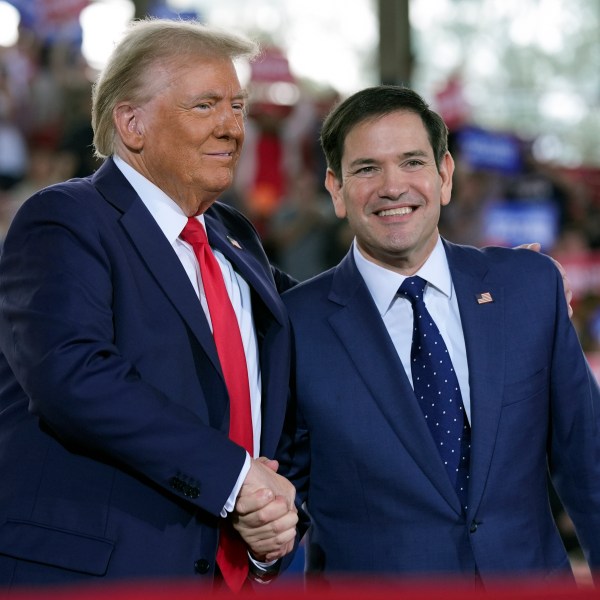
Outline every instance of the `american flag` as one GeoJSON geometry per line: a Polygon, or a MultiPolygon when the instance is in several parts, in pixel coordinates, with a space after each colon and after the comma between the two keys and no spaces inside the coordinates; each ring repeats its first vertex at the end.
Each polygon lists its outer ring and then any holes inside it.
{"type": "Polygon", "coordinates": [[[239,242],[233,238],[229,236],[227,236],[227,238],[232,245],[236,248],[241,250],[242,248],[239,242]]]}
{"type": "Polygon", "coordinates": [[[493,302],[493,299],[490,292],[484,292],[476,295],[477,303],[480,304],[488,303],[493,302]]]}

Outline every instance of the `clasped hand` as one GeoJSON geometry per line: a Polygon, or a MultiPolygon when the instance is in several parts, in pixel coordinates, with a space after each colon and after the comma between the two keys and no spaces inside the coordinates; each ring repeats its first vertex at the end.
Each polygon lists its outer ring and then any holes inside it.
{"type": "Polygon", "coordinates": [[[298,518],[295,502],[295,488],[288,480],[276,473],[279,465],[277,461],[262,457],[252,461],[251,467],[239,493],[232,516],[233,525],[248,546],[253,557],[260,562],[268,562],[281,558],[293,550],[296,533],[298,518]]]}

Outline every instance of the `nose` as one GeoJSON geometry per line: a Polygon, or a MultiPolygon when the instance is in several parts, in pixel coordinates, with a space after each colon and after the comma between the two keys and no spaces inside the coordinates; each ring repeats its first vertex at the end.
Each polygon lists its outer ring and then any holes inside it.
{"type": "Polygon", "coordinates": [[[218,137],[239,138],[244,135],[243,115],[235,111],[230,107],[224,107],[218,117],[215,129],[215,134],[218,137]]]}
{"type": "Polygon", "coordinates": [[[394,168],[387,168],[382,171],[380,178],[380,184],[378,190],[378,196],[381,198],[396,200],[408,191],[409,187],[408,181],[400,169],[394,168]]]}

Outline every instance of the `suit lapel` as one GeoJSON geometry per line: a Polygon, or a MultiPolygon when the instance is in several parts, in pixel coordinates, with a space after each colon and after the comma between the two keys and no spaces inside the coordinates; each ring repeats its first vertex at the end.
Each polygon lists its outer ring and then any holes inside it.
{"type": "Polygon", "coordinates": [[[244,279],[258,295],[276,320],[282,325],[287,319],[280,298],[271,275],[259,262],[252,252],[248,252],[246,248],[237,240],[235,232],[228,231],[224,225],[207,212],[205,218],[210,245],[222,252],[244,279]]]}
{"type": "Polygon", "coordinates": [[[237,238],[234,232],[228,231],[224,224],[210,215],[208,210],[205,216],[209,241],[212,246],[222,252],[253,290],[252,309],[254,322],[259,348],[260,366],[262,385],[261,410],[262,416],[261,453],[269,455],[273,454],[278,443],[286,407],[286,399],[289,389],[289,337],[279,335],[282,329],[290,329],[287,316],[268,265],[259,261],[253,251],[249,251],[237,238]]]}
{"type": "MultiPolygon", "coordinates": [[[[200,303],[177,256],[158,225],[112,159],[108,159],[93,176],[92,181],[102,196],[122,214],[120,222],[129,239],[160,287],[187,324],[217,371],[222,374],[214,340],[200,303]]],[[[253,313],[259,337],[261,324],[277,323],[279,327],[289,328],[287,317],[266,261],[262,263],[236,239],[237,233],[229,231],[212,207],[205,215],[209,240],[214,247],[221,251],[256,293],[253,303],[253,313]],[[259,298],[263,306],[258,306],[259,298]]],[[[283,376],[289,355],[289,346],[278,346],[276,352],[268,352],[271,344],[262,344],[261,349],[261,370],[263,377],[263,435],[278,430],[272,423],[278,423],[285,408],[284,398],[287,390],[287,382],[283,376]],[[270,376],[271,370],[278,376],[270,376]],[[270,402],[271,397],[278,402],[270,402]]]]}
{"type": "Polygon", "coordinates": [[[104,197],[108,201],[123,213],[120,222],[140,257],[146,264],[156,281],[190,328],[202,346],[213,365],[220,373],[220,365],[213,338],[209,326],[197,297],[178,258],[170,244],[143,203],[114,163],[109,158],[94,176],[93,181],[96,187],[104,197]]]}
{"type": "Polygon", "coordinates": [[[445,243],[454,286],[456,292],[465,340],[469,372],[471,411],[471,467],[469,485],[469,513],[475,513],[481,500],[487,479],[493,454],[500,417],[505,373],[504,343],[505,325],[503,287],[486,279],[487,267],[482,256],[479,252],[445,243]],[[493,301],[478,303],[477,299],[483,293],[489,293],[493,301]]]}
{"type": "Polygon", "coordinates": [[[454,510],[460,513],[460,503],[446,472],[404,369],[371,296],[358,271],[350,252],[337,268],[333,280],[329,299],[339,305],[339,310],[333,313],[330,319],[331,326],[340,339],[345,350],[350,356],[357,371],[369,389],[376,404],[384,415],[395,433],[417,464],[454,510]],[[377,357],[371,362],[368,357],[377,357]]]}

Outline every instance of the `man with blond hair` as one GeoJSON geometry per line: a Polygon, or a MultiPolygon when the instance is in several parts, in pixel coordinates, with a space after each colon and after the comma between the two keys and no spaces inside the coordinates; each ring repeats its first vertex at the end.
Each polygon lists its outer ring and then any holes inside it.
{"type": "Polygon", "coordinates": [[[0,471],[4,485],[0,486],[0,587],[123,579],[192,577],[209,584],[216,580],[238,591],[248,575],[247,549],[229,525],[238,494],[260,489],[278,505],[277,534],[254,553],[259,560],[279,558],[291,548],[296,522],[293,487],[275,472],[276,464],[260,457],[273,455],[281,432],[288,382],[290,347],[288,319],[278,294],[295,282],[271,267],[253,227],[240,213],[216,200],[230,185],[243,143],[246,96],[236,74],[234,60],[256,54],[254,42],[185,21],[146,20],[132,24],[93,87],[93,119],[95,153],[106,160],[96,173],[42,190],[29,199],[14,220],[4,246],[0,267],[0,471]]]}

